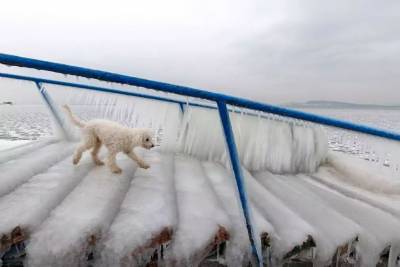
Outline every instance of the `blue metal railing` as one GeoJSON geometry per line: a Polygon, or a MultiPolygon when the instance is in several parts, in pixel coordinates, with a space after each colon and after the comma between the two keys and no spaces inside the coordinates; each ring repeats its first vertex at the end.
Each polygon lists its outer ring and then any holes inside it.
{"type": "MultiPolygon", "coordinates": [[[[95,79],[103,81],[125,84],[147,88],[169,93],[209,100],[217,103],[220,117],[224,132],[228,150],[240,197],[241,205],[246,222],[246,226],[254,255],[260,267],[262,264],[262,259],[260,251],[256,245],[253,227],[250,216],[250,212],[239,159],[230,121],[227,105],[232,105],[245,108],[279,115],[283,116],[340,128],[372,135],[389,139],[400,141],[400,134],[367,126],[308,113],[262,103],[228,95],[210,92],[203,90],[138,78],[119,74],[85,68],[56,63],[4,54],[0,54],[0,63],[8,65],[24,67],[95,79]]],[[[24,80],[68,86],[113,93],[143,97],[163,101],[172,102],[178,104],[182,107],[186,102],[156,96],[152,96],[119,90],[83,85],[76,86],[76,84],[62,82],[30,77],[7,74],[0,74],[0,77],[14,78],[24,80]]],[[[195,104],[200,106],[216,108],[208,105],[195,104]]]]}
{"type": "MultiPolygon", "coordinates": [[[[204,108],[218,110],[217,105],[207,104],[198,103],[189,101],[184,101],[166,97],[159,96],[140,93],[112,88],[107,88],[98,86],[94,86],[77,83],[67,82],[36,77],[18,75],[0,72],[0,78],[5,78],[19,80],[28,81],[33,82],[37,84],[49,84],[68,87],[77,88],[87,90],[97,91],[107,93],[119,94],[129,96],[137,97],[151,100],[160,101],[166,102],[179,105],[181,111],[184,112],[184,107],[187,106],[204,108]]],[[[240,111],[229,108],[228,109],[230,112],[241,113],[252,116],[259,116],[266,119],[266,116],[249,112],[248,110],[244,111],[240,111]]]]}
{"type": "Polygon", "coordinates": [[[256,245],[254,229],[251,224],[251,221],[249,204],[246,192],[244,189],[245,188],[243,174],[241,168],[236,145],[227,107],[225,103],[220,101],[221,102],[217,102],[218,106],[219,114],[222,124],[224,133],[226,140],[226,144],[228,148],[232,169],[236,178],[236,181],[239,193],[239,196],[243,211],[246,223],[246,227],[248,231],[249,238],[252,245],[252,251],[258,260],[259,265],[262,265],[262,255],[260,250],[258,250],[256,245]]]}
{"type": "Polygon", "coordinates": [[[47,93],[45,88],[44,88],[42,83],[38,82],[35,82],[35,84],[39,92],[43,98],[45,102],[50,109],[55,119],[55,122],[60,130],[61,130],[64,137],[69,137],[68,134],[63,125],[62,120],[59,115],[54,106],[51,102],[52,102],[51,99],[47,93]]]}
{"type": "Polygon", "coordinates": [[[0,63],[12,66],[17,66],[49,71],[65,74],[91,78],[103,81],[132,85],[160,91],[170,93],[198,98],[205,99],[215,102],[221,101],[227,104],[236,106],[265,112],[303,120],[354,131],[390,139],[400,141],[400,134],[376,128],[322,116],[291,109],[281,107],[262,103],[246,99],[218,93],[215,93],[203,90],[144,79],[108,72],[73,66],[33,59],[0,53],[0,63]]]}
{"type": "Polygon", "coordinates": [[[101,92],[118,94],[154,100],[178,104],[183,106],[187,104],[195,107],[210,108],[217,109],[216,107],[209,105],[201,104],[199,103],[187,102],[165,97],[158,96],[145,94],[123,90],[107,88],[103,87],[86,85],[77,83],[66,82],[35,77],[18,75],[6,73],[0,73],[0,77],[5,78],[20,80],[33,82],[37,84],[49,84],[61,86],[77,88],[81,89],[97,91],[101,92]]]}

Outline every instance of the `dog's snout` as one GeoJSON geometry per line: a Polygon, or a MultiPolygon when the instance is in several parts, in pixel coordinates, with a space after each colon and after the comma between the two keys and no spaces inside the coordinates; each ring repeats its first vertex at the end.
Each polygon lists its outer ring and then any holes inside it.
{"type": "Polygon", "coordinates": [[[152,148],[156,145],[152,144],[151,147],[152,148]]]}

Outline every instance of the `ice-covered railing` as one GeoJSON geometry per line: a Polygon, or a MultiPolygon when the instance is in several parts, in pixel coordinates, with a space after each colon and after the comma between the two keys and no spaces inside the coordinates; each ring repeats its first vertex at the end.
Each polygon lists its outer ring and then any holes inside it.
{"type": "MultiPolygon", "coordinates": [[[[212,105],[206,105],[194,103],[186,103],[190,106],[200,106],[217,110],[222,125],[221,129],[224,134],[228,153],[224,154],[220,147],[213,147],[205,157],[214,159],[219,158],[229,158],[236,180],[247,228],[253,252],[260,266],[262,263],[262,259],[252,226],[239,158],[240,155],[244,163],[254,163],[248,158],[253,155],[242,148],[252,140],[241,134],[240,129],[247,126],[240,123],[240,117],[230,118],[229,110],[239,108],[251,110],[251,116],[256,115],[253,123],[264,130],[268,130],[262,120],[266,118],[264,113],[257,117],[257,112],[279,115],[283,117],[336,127],[399,141],[400,135],[392,132],[317,115],[279,107],[245,99],[217,93],[143,79],[124,75],[78,67],[3,54],[0,54],[0,63],[10,65],[30,68],[96,79],[102,81],[131,85],[189,97],[211,101],[212,105]]],[[[46,92],[42,86],[46,83],[53,84],[43,79],[28,77],[19,77],[20,79],[35,82],[42,93],[46,92]]],[[[88,86],[76,86],[80,88],[133,96],[135,93],[115,90],[96,88],[88,88],[88,86]]],[[[306,163],[321,151],[315,143],[312,147],[307,144],[306,148],[311,147],[314,154],[310,154],[310,158],[303,159],[306,163]]],[[[192,131],[196,131],[196,123],[189,125],[185,125],[183,130],[187,130],[188,134],[192,131]]],[[[290,138],[295,139],[297,127],[282,131],[291,134],[290,138]]],[[[269,168],[276,171],[281,171],[285,169],[277,164],[272,164],[269,168]]],[[[299,143],[293,142],[291,148],[291,153],[304,150],[297,150],[299,143]]],[[[303,137],[312,132],[309,130],[299,130],[297,134],[303,137]]],[[[180,108],[184,107],[185,101],[176,101],[180,108]]],[[[195,138],[188,141],[202,144],[201,140],[195,138]]],[[[193,114],[185,116],[196,116],[196,111],[190,111],[184,114],[193,114]]],[[[285,127],[278,123],[274,126],[279,129],[285,127]]],[[[62,118],[56,118],[60,125],[62,125],[62,118]]],[[[183,149],[190,153],[190,148],[184,146],[183,149]]],[[[64,82],[57,82],[58,85],[67,86],[64,82]]],[[[263,154],[266,153],[262,148],[258,150],[263,154]]],[[[166,101],[171,103],[176,100],[171,99],[166,101]]],[[[12,75],[2,74],[3,78],[12,75]]],[[[291,161],[291,166],[298,166],[291,161]]],[[[257,147],[258,143],[249,146],[257,147]]],[[[254,170],[260,166],[253,166],[254,170]]],[[[282,153],[284,159],[286,154],[282,153]]],[[[148,98],[157,98],[144,96],[148,98]]],[[[312,135],[315,135],[314,129],[312,135]]],[[[166,100],[159,98],[158,100],[166,100]]]]}
{"type": "MultiPolygon", "coordinates": [[[[241,163],[248,171],[269,171],[280,174],[297,173],[310,173],[315,171],[321,162],[325,161],[327,154],[327,141],[325,133],[321,126],[301,121],[288,120],[281,116],[259,112],[255,114],[246,109],[240,109],[240,112],[229,112],[238,152],[241,163]]],[[[186,111],[182,122],[180,139],[178,143],[179,150],[205,160],[221,162],[229,166],[229,156],[225,147],[222,129],[220,125],[218,115],[216,111],[209,109],[194,107],[189,107],[186,111]]]]}

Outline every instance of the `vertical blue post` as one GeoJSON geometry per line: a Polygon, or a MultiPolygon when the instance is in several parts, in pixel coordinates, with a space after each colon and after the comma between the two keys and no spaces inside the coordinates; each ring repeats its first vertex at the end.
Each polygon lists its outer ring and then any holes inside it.
{"type": "Polygon", "coordinates": [[[257,248],[255,235],[250,216],[250,209],[246,192],[244,182],[241,166],[238,155],[237,148],[235,143],[234,136],[230,120],[228,111],[225,102],[217,101],[218,108],[221,121],[230,158],[231,164],[234,174],[239,194],[241,205],[245,220],[247,230],[253,253],[256,259],[259,266],[263,266],[263,262],[261,252],[257,248]]]}
{"type": "Polygon", "coordinates": [[[45,89],[40,82],[35,82],[36,85],[45,102],[49,108],[54,118],[57,125],[61,131],[64,136],[64,137],[69,138],[69,136],[64,127],[63,124],[62,120],[59,115],[52,103],[50,96],[47,93],[45,89]]]}
{"type": "Polygon", "coordinates": [[[183,103],[179,103],[180,108],[182,115],[184,112],[184,108],[183,103]]]}

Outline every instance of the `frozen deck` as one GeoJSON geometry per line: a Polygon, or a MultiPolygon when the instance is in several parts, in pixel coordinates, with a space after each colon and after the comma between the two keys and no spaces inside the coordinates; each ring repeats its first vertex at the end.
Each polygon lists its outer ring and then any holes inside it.
{"type": "MultiPolygon", "coordinates": [[[[150,263],[154,264],[169,263],[178,266],[198,265],[205,266],[225,265],[232,266],[247,266],[250,255],[248,239],[236,194],[235,181],[229,170],[217,163],[200,161],[183,155],[163,154],[156,151],[145,151],[144,156],[151,166],[148,170],[140,169],[124,155],[120,155],[118,162],[124,172],[119,175],[112,174],[106,167],[94,166],[87,154],[78,166],[72,166],[71,157],[74,144],[63,142],[47,142],[28,145],[1,153],[0,174],[0,231],[1,239],[0,254],[4,266],[17,266],[22,263],[26,266],[145,266],[150,263]]],[[[359,190],[343,182],[330,167],[321,167],[319,171],[311,175],[277,175],[267,172],[252,173],[245,171],[245,180],[259,242],[262,247],[266,266],[274,266],[293,261],[307,261],[325,265],[335,262],[350,264],[357,262],[363,266],[395,266],[399,254],[400,240],[400,198],[359,190]]]]}

